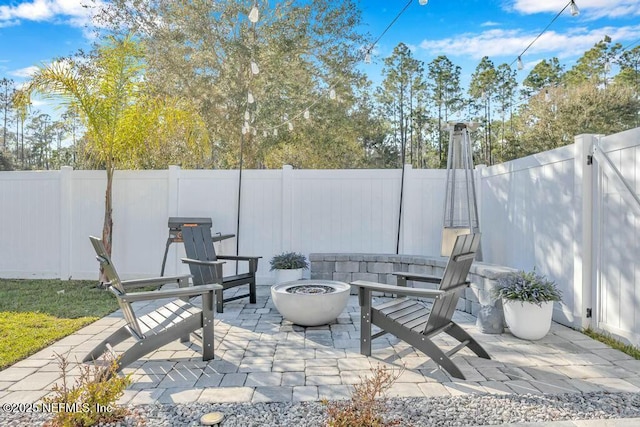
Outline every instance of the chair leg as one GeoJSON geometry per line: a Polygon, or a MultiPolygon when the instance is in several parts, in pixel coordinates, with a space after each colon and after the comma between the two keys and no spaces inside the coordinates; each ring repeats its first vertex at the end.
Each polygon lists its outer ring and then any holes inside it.
{"type": "Polygon", "coordinates": [[[371,355],[371,332],[372,328],[371,323],[371,291],[364,288],[359,288],[359,303],[361,307],[361,314],[360,351],[362,355],[369,356],[371,355]]]}
{"type": "Polygon", "coordinates": [[[203,361],[207,361],[214,358],[214,325],[213,302],[214,296],[213,292],[208,292],[202,296],[203,300],[202,323],[202,345],[203,361]]]}
{"type": "Polygon", "coordinates": [[[251,281],[249,285],[250,287],[250,302],[251,304],[255,304],[257,302],[256,295],[256,284],[255,275],[252,281],[251,281]]]}
{"type": "Polygon", "coordinates": [[[122,326],[90,351],[82,361],[85,362],[93,361],[101,357],[107,348],[107,345],[115,346],[116,345],[131,337],[131,333],[127,330],[126,326],[122,326]]]}
{"type": "Polygon", "coordinates": [[[485,351],[483,347],[462,328],[458,324],[453,323],[453,325],[445,332],[449,335],[461,342],[468,340],[469,342],[466,346],[478,356],[487,359],[491,359],[490,355],[485,351]]]}
{"type": "Polygon", "coordinates": [[[223,302],[224,304],[223,297],[223,291],[224,290],[220,289],[215,291],[216,299],[216,311],[219,313],[223,313],[223,302]]]}

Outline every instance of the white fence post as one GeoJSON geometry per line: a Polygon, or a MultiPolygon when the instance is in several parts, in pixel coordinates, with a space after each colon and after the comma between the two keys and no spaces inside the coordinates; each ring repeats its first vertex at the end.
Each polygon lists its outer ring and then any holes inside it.
{"type": "Polygon", "coordinates": [[[71,178],[72,167],[64,166],[60,170],[59,178],[60,200],[60,225],[59,244],[60,256],[59,277],[63,280],[69,280],[71,275],[71,241],[72,235],[71,231],[72,213],[72,201],[71,178]]]}
{"type": "Polygon", "coordinates": [[[411,164],[405,164],[404,182],[403,187],[402,204],[402,208],[401,210],[402,216],[399,221],[400,227],[401,229],[399,247],[399,253],[407,253],[407,250],[409,238],[412,232],[412,224],[409,224],[407,220],[410,216],[407,213],[412,203],[419,200],[420,195],[411,193],[420,186],[415,185],[416,176],[415,175],[411,164]]]}
{"type": "Polygon", "coordinates": [[[574,257],[574,278],[573,282],[575,299],[574,301],[575,307],[579,309],[581,328],[592,326],[592,321],[593,311],[593,294],[595,282],[593,278],[593,236],[594,220],[599,221],[598,215],[593,213],[594,206],[593,199],[594,184],[591,152],[595,135],[582,134],[575,137],[574,193],[580,202],[575,205],[575,221],[573,258],[574,257]]]}
{"type": "Polygon", "coordinates": [[[180,166],[170,165],[168,171],[168,184],[167,188],[168,194],[168,216],[178,216],[179,202],[179,182],[181,169],[180,166]]]}
{"type": "Polygon", "coordinates": [[[293,229],[292,231],[293,223],[293,214],[292,216],[293,208],[293,167],[290,165],[283,165],[282,174],[282,244],[281,251],[286,252],[291,251],[292,245],[293,229]]]}

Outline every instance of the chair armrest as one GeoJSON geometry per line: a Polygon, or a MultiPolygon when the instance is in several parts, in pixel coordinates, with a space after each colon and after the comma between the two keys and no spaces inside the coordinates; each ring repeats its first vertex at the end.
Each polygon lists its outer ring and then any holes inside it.
{"type": "Polygon", "coordinates": [[[214,284],[193,286],[185,288],[170,289],[154,291],[137,292],[118,296],[124,301],[129,302],[153,300],[168,298],[172,298],[187,297],[204,294],[208,292],[212,292],[216,290],[223,289],[222,285],[214,284]]]}
{"type": "Polygon", "coordinates": [[[214,233],[216,234],[212,234],[212,239],[214,243],[220,241],[235,237],[235,234],[228,234],[214,233]]]}
{"type": "Polygon", "coordinates": [[[180,258],[183,263],[200,265],[211,266],[221,265],[225,263],[224,261],[203,261],[194,259],[184,258],[180,258]]]}
{"type": "Polygon", "coordinates": [[[408,280],[423,282],[439,284],[441,281],[441,277],[434,276],[423,274],[418,273],[402,272],[393,272],[392,274],[398,277],[402,277],[408,280]]]}
{"type": "Polygon", "coordinates": [[[185,275],[173,276],[169,276],[150,278],[136,279],[123,281],[121,282],[125,290],[137,288],[141,287],[154,286],[161,286],[167,284],[176,282],[179,283],[182,281],[187,281],[192,277],[189,273],[185,275]]]}
{"type": "Polygon", "coordinates": [[[401,287],[359,280],[350,283],[351,285],[371,290],[372,291],[376,291],[401,295],[434,298],[446,294],[446,291],[439,290],[425,289],[406,287],[401,287]]]}
{"type": "Polygon", "coordinates": [[[248,261],[257,260],[263,257],[259,256],[245,256],[225,255],[218,255],[217,258],[220,259],[230,260],[241,261],[248,261]]]}

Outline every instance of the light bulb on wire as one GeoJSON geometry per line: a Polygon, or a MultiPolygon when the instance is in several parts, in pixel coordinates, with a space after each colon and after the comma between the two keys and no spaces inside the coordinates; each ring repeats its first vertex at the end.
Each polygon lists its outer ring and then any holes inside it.
{"type": "Polygon", "coordinates": [[[255,101],[255,99],[252,93],[250,92],[249,91],[247,97],[247,101],[249,104],[253,104],[255,101]]]}
{"type": "Polygon", "coordinates": [[[524,66],[523,62],[520,56],[518,56],[517,61],[517,69],[519,70],[523,70],[524,66]]]}
{"type": "Polygon", "coordinates": [[[574,0],[571,0],[570,5],[570,12],[573,17],[578,16],[580,13],[580,11],[574,0]]]}
{"type": "Polygon", "coordinates": [[[292,122],[288,122],[288,129],[289,131],[293,131],[293,127],[294,129],[292,122]]]}
{"type": "Polygon", "coordinates": [[[258,65],[255,61],[252,60],[250,64],[251,71],[253,75],[255,75],[259,74],[260,71],[258,65]]]}
{"type": "Polygon", "coordinates": [[[310,118],[310,114],[309,109],[305,109],[304,114],[303,112],[303,117],[308,120],[310,118]]]}
{"type": "Polygon", "coordinates": [[[336,94],[335,89],[332,88],[329,93],[329,97],[330,99],[335,100],[336,98],[336,94]]]}
{"type": "Polygon", "coordinates": [[[364,61],[366,64],[370,64],[371,62],[371,56],[370,51],[368,51],[365,53],[365,57],[364,61]]]}
{"type": "Polygon", "coordinates": [[[256,5],[254,5],[251,10],[248,16],[249,21],[255,24],[256,23],[258,22],[259,18],[259,11],[256,5]]]}
{"type": "Polygon", "coordinates": [[[274,128],[273,132],[273,136],[276,137],[278,136],[278,129],[276,128],[274,128]]]}
{"type": "Polygon", "coordinates": [[[419,0],[419,4],[422,6],[426,5],[428,4],[428,0],[419,0]]]}
{"type": "Polygon", "coordinates": [[[245,110],[244,117],[245,121],[251,120],[250,119],[250,112],[247,110],[245,110]]]}

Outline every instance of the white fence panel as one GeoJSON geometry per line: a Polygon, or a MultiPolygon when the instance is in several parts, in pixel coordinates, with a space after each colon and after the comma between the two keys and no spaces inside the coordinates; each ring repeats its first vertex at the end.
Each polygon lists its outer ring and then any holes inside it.
{"type": "MultiPolygon", "coordinates": [[[[640,255],[640,219],[612,181],[601,168],[599,175],[600,182],[597,208],[601,219],[597,224],[598,250],[596,256],[598,287],[598,303],[596,313],[599,327],[619,336],[625,337],[635,344],[640,346],[640,265],[637,260],[640,255]]],[[[602,138],[599,146],[607,155],[636,194],[640,194],[640,128],[630,131],[602,138]]]]}
{"type": "Polygon", "coordinates": [[[6,277],[43,278],[56,276],[60,268],[60,188],[58,171],[40,172],[0,172],[0,271],[6,277]]]}
{"type": "Polygon", "coordinates": [[[576,295],[573,280],[574,228],[577,200],[574,190],[574,145],[572,145],[487,168],[481,170],[481,192],[482,200],[480,209],[481,229],[483,234],[482,247],[484,261],[529,271],[533,269],[556,281],[563,293],[562,309],[554,312],[554,319],[567,324],[575,324],[581,307],[576,306],[576,295]]]}

